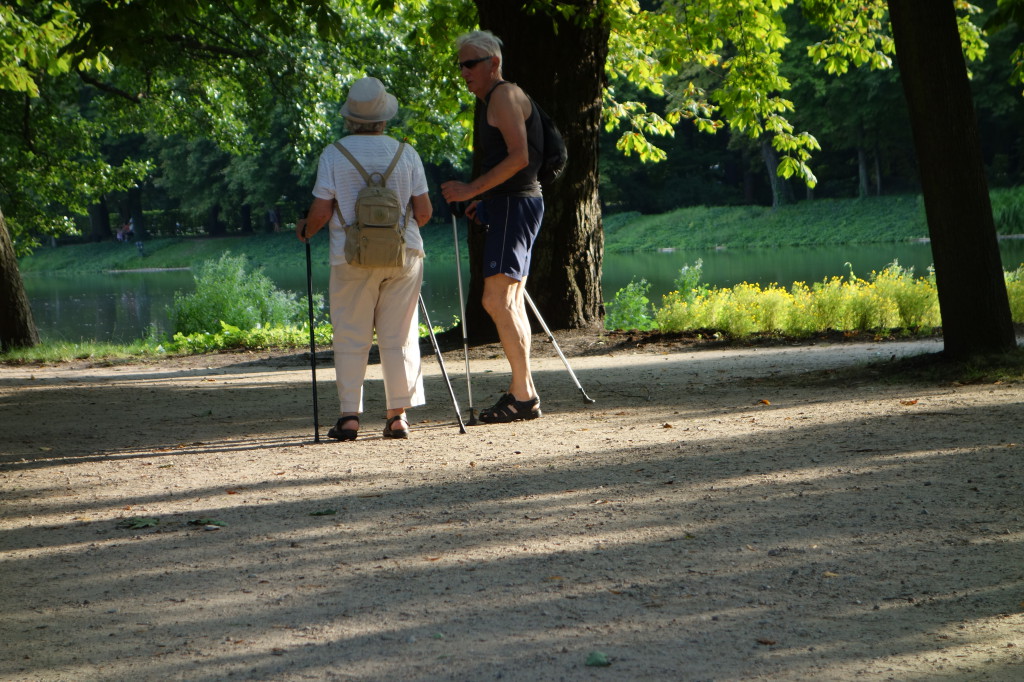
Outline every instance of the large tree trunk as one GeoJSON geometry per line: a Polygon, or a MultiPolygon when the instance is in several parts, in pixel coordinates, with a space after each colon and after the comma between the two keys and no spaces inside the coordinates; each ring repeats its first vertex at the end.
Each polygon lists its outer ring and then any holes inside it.
{"type": "Polygon", "coordinates": [[[248,204],[243,204],[240,209],[241,232],[248,234],[253,233],[252,212],[252,207],[248,204]]]}
{"type": "Polygon", "coordinates": [[[90,223],[90,236],[92,240],[97,242],[109,240],[113,238],[113,234],[111,230],[110,215],[108,206],[105,197],[101,196],[98,201],[88,207],[88,212],[90,223]]]}
{"type": "Polygon", "coordinates": [[[206,227],[208,235],[212,237],[219,237],[226,235],[226,227],[220,217],[220,209],[219,205],[214,205],[207,211],[207,222],[206,227]]]}
{"type": "Polygon", "coordinates": [[[976,354],[1005,352],[1016,347],[1015,338],[986,181],[976,120],[952,2],[927,0],[890,0],[889,6],[902,84],[908,104],[932,246],[946,355],[957,359],[976,354]]]}
{"type": "MultiPolygon", "coordinates": [[[[545,187],[545,218],[534,252],[527,288],[550,328],[587,328],[599,325],[603,316],[601,273],[603,254],[603,234],[598,189],[598,149],[602,97],[609,30],[595,0],[571,0],[567,4],[579,7],[578,16],[593,18],[584,25],[548,16],[541,12],[526,14],[523,3],[504,0],[476,0],[481,27],[495,33],[503,42],[503,77],[522,86],[554,120],[565,138],[569,160],[563,176],[550,187],[545,187]]],[[[480,272],[482,236],[470,236],[470,254],[472,269],[467,308],[468,328],[476,340],[493,327],[481,306],[482,282],[480,272]]]]}
{"type": "Polygon", "coordinates": [[[867,153],[862,143],[857,145],[858,183],[858,198],[863,199],[869,197],[869,179],[867,153]]]}
{"type": "Polygon", "coordinates": [[[128,189],[128,194],[129,214],[132,221],[134,237],[135,241],[141,241],[147,237],[146,228],[142,204],[142,191],[140,187],[136,186],[128,189]]]}
{"type": "Polygon", "coordinates": [[[16,259],[12,241],[3,214],[0,210],[0,347],[4,352],[17,348],[33,346],[39,343],[39,336],[34,321],[16,259]]]}

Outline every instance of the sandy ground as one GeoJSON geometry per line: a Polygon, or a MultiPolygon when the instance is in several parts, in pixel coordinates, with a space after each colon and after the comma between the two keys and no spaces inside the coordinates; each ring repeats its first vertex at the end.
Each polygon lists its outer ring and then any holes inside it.
{"type": "MultiPolygon", "coordinates": [[[[313,443],[309,357],[300,353],[221,355],[145,364],[0,368],[0,562],[0,679],[19,680],[1024,680],[1024,385],[951,385],[884,382],[885,368],[864,364],[940,350],[936,340],[715,349],[665,343],[638,346],[622,336],[567,339],[572,365],[594,405],[587,405],[548,342],[537,336],[536,376],[546,416],[536,422],[459,429],[435,357],[424,359],[429,405],[412,413],[414,433],[408,442],[384,441],[379,366],[372,366],[363,436],[351,444],[325,439],[338,409],[330,366],[318,371],[321,443],[313,443]]],[[[507,381],[506,366],[494,346],[473,352],[475,408],[492,403],[507,381]]],[[[444,355],[467,418],[462,349],[444,355]]]]}

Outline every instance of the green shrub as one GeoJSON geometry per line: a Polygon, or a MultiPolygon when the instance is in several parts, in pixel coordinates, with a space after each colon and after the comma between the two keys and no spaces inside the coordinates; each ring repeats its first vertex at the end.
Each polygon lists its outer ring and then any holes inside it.
{"type": "Polygon", "coordinates": [[[626,329],[649,330],[654,328],[655,324],[652,318],[650,301],[646,295],[650,288],[650,284],[642,278],[639,282],[633,280],[625,287],[617,292],[612,301],[605,303],[606,312],[605,325],[606,329],[626,329]]]}
{"type": "Polygon", "coordinates": [[[990,196],[994,222],[997,232],[1001,234],[1024,234],[1024,186],[1012,188],[991,190],[990,196]]]}
{"type": "MultiPolygon", "coordinates": [[[[262,271],[247,272],[247,257],[224,254],[216,261],[207,261],[197,268],[195,275],[196,290],[188,294],[176,293],[169,311],[173,331],[186,336],[197,333],[223,333],[222,323],[233,328],[248,330],[278,326],[301,325],[307,316],[307,306],[295,294],[279,290],[262,271]]],[[[314,298],[314,306],[318,309],[322,308],[322,296],[314,298]]]]}

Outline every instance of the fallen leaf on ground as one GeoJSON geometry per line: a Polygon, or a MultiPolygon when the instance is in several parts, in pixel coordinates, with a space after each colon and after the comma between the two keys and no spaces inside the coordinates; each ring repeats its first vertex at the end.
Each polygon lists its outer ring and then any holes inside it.
{"type": "Polygon", "coordinates": [[[119,527],[129,529],[140,529],[154,527],[159,524],[159,519],[150,517],[131,517],[124,520],[118,524],[119,527]]]}

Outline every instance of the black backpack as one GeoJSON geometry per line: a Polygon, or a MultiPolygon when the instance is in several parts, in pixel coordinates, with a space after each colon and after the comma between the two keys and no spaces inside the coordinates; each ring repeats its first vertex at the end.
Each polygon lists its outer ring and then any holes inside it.
{"type": "Polygon", "coordinates": [[[538,178],[541,183],[546,185],[559,178],[563,173],[567,163],[567,150],[561,134],[551,117],[531,98],[533,105],[541,120],[543,135],[542,159],[538,174],[538,178]]]}
{"type": "MultiPolygon", "coordinates": [[[[531,102],[541,121],[542,131],[541,164],[538,170],[538,180],[543,184],[549,184],[561,176],[567,164],[567,150],[561,134],[551,117],[530,97],[531,102]]],[[[485,96],[485,103],[489,103],[490,97],[495,87],[497,87],[510,81],[498,81],[485,96]]]]}

